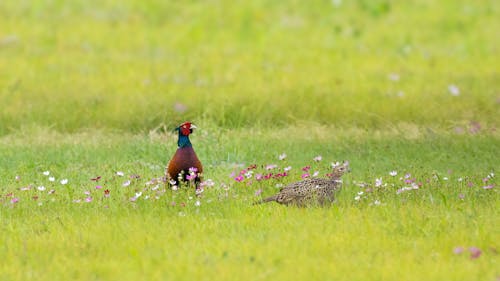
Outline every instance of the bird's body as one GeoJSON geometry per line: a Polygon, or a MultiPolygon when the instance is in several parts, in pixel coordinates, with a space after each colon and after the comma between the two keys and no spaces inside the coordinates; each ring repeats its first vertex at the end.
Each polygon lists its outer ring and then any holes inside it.
{"type": "Polygon", "coordinates": [[[308,179],[292,183],[282,188],[276,195],[266,198],[261,201],[257,202],[257,204],[275,201],[275,202],[286,205],[294,205],[303,207],[311,204],[326,205],[333,203],[335,199],[335,192],[341,189],[341,182],[340,178],[348,169],[348,162],[345,162],[334,167],[331,179],[316,178],[308,179]]]}
{"type": "Polygon", "coordinates": [[[197,156],[191,143],[189,137],[195,127],[192,123],[187,122],[180,125],[176,130],[179,130],[178,148],[172,158],[169,162],[167,168],[167,178],[172,185],[179,185],[180,181],[191,181],[198,185],[201,180],[201,175],[203,171],[203,167],[201,162],[197,156]]]}

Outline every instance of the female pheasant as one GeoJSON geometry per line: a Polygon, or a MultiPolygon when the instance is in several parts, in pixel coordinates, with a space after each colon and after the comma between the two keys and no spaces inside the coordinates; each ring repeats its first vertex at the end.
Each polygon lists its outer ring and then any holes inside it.
{"type": "Polygon", "coordinates": [[[259,204],[274,201],[281,204],[288,205],[293,205],[303,207],[313,204],[325,205],[335,202],[334,193],[341,188],[342,181],[340,179],[343,174],[349,171],[349,162],[346,162],[334,165],[331,179],[313,178],[289,184],[281,189],[278,194],[264,199],[256,203],[259,204]]]}
{"type": "Polygon", "coordinates": [[[190,141],[189,136],[197,127],[193,124],[189,122],[185,122],[175,129],[178,133],[178,148],[167,166],[167,173],[166,177],[170,184],[178,185],[180,180],[185,181],[194,180],[196,187],[200,183],[203,170],[202,165],[195,152],[190,141]]]}

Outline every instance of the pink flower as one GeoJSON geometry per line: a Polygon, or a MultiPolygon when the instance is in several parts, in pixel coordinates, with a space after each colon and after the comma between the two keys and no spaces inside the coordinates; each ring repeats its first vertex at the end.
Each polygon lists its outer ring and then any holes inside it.
{"type": "Polygon", "coordinates": [[[256,174],[255,177],[256,180],[259,181],[263,179],[263,175],[259,173],[260,174],[256,174]]]}
{"type": "Polygon", "coordinates": [[[19,198],[15,197],[13,198],[12,198],[10,202],[13,204],[18,203],[19,202],[19,198]]]}
{"type": "Polygon", "coordinates": [[[94,187],[97,189],[102,189],[102,186],[98,185],[94,187]]]}
{"type": "Polygon", "coordinates": [[[130,185],[132,183],[130,182],[132,181],[128,180],[126,181],[121,185],[124,187],[126,187],[130,185]]]}
{"type": "Polygon", "coordinates": [[[234,178],[234,180],[237,180],[235,181],[240,182],[244,180],[244,176],[242,175],[240,175],[234,178]]]}
{"type": "Polygon", "coordinates": [[[463,247],[459,246],[457,248],[456,246],[453,250],[453,253],[457,255],[463,253],[464,249],[463,247]]]}
{"type": "Polygon", "coordinates": [[[309,173],[304,173],[306,174],[302,174],[301,177],[303,179],[305,179],[309,177],[310,176],[309,173]]]}
{"type": "Polygon", "coordinates": [[[270,173],[266,175],[265,174],[264,179],[268,180],[269,179],[273,176],[273,173],[270,173]]]}
{"type": "Polygon", "coordinates": [[[475,247],[470,247],[469,250],[470,254],[470,258],[473,259],[479,258],[482,253],[482,252],[479,248],[475,247]]]}
{"type": "Polygon", "coordinates": [[[311,167],[310,166],[306,166],[301,169],[306,172],[310,170],[311,167]]]}
{"type": "Polygon", "coordinates": [[[492,184],[489,185],[481,187],[484,189],[491,189],[495,186],[492,184]]]}
{"type": "Polygon", "coordinates": [[[255,196],[260,196],[262,192],[262,189],[259,189],[255,191],[255,196]]]}
{"type": "Polygon", "coordinates": [[[465,197],[465,195],[461,193],[458,195],[459,199],[462,199],[462,201],[465,197]]]}
{"type": "Polygon", "coordinates": [[[190,169],[189,167],[189,172],[191,173],[195,173],[199,170],[195,167],[191,167],[190,169]]]}
{"type": "Polygon", "coordinates": [[[90,203],[88,202],[92,202],[92,200],[93,200],[91,196],[90,196],[86,198],[85,201],[85,202],[90,203]]]}
{"type": "Polygon", "coordinates": [[[197,174],[188,174],[190,175],[186,175],[186,179],[189,181],[190,181],[194,180],[197,176],[197,174]]]}
{"type": "Polygon", "coordinates": [[[273,164],[270,164],[266,166],[266,170],[271,170],[277,168],[277,165],[273,164]]]}

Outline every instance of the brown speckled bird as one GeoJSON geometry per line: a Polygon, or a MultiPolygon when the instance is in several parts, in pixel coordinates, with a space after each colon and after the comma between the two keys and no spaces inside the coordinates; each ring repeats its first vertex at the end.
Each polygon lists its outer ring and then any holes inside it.
{"type": "Polygon", "coordinates": [[[312,178],[289,184],[281,189],[278,194],[264,199],[255,204],[259,204],[274,201],[281,204],[288,205],[293,205],[303,207],[316,204],[323,206],[335,202],[334,193],[340,189],[342,181],[340,179],[343,174],[349,171],[349,162],[344,162],[339,164],[334,165],[332,175],[330,179],[316,178],[312,178]]]}
{"type": "Polygon", "coordinates": [[[166,177],[168,181],[171,185],[179,185],[179,180],[184,181],[193,181],[197,187],[201,181],[201,175],[203,171],[203,167],[194,150],[190,141],[189,136],[197,126],[189,122],[185,122],[175,129],[178,133],[178,148],[172,158],[168,163],[166,177]]]}

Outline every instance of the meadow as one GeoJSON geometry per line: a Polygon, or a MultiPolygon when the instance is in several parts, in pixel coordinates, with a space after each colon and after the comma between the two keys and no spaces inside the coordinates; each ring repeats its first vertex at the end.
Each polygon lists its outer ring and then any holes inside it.
{"type": "Polygon", "coordinates": [[[500,161],[499,28],[500,5],[495,1],[340,1],[200,1],[31,1],[1,1],[0,6],[0,237],[0,280],[415,280],[498,280],[500,276],[500,205],[497,175],[500,161]],[[294,208],[275,204],[251,205],[259,199],[275,193],[282,185],[308,177],[323,177],[330,171],[332,162],[349,160],[352,172],[344,176],[342,189],[332,207],[294,208]],[[172,190],[161,181],[167,163],[176,148],[175,126],[188,119],[199,127],[190,138],[205,168],[203,192],[197,194],[189,187],[172,190]]]}

